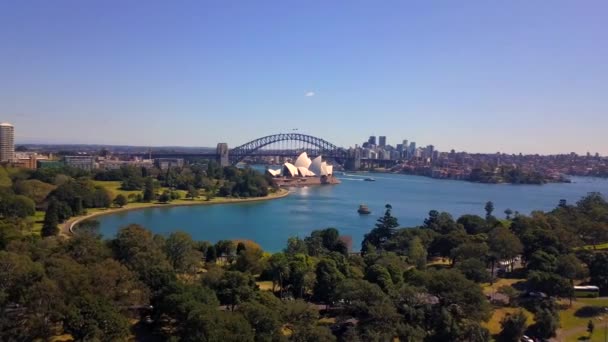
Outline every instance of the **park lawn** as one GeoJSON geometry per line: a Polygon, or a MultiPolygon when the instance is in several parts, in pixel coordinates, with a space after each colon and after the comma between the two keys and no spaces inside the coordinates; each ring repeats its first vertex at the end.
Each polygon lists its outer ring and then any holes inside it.
{"type": "Polygon", "coordinates": [[[272,291],[272,281],[257,281],[256,283],[261,291],[272,291]]]}
{"type": "Polygon", "coordinates": [[[104,188],[109,191],[112,195],[111,197],[113,198],[115,197],[119,194],[121,194],[128,198],[130,194],[136,195],[142,193],[142,191],[136,190],[128,191],[126,190],[122,190],[121,187],[122,182],[120,181],[93,181],[95,185],[95,186],[99,186],[104,188]]]}
{"type": "Polygon", "coordinates": [[[427,262],[427,266],[447,266],[451,265],[451,263],[449,259],[447,258],[433,258],[431,261],[427,262]]]}
{"type": "Polygon", "coordinates": [[[489,294],[497,291],[500,287],[505,286],[511,286],[516,283],[523,281],[525,281],[525,279],[510,278],[498,278],[493,284],[487,283],[482,284],[482,287],[484,294],[489,294]]]}
{"type": "MultiPolygon", "coordinates": [[[[93,181],[96,186],[99,186],[104,188],[110,192],[112,198],[116,197],[119,194],[121,194],[128,198],[130,194],[131,195],[136,195],[144,193],[140,190],[121,190],[122,181],[93,181]]],[[[174,190],[179,193],[182,199],[186,198],[187,191],[183,190],[174,190]]],[[[158,189],[158,193],[161,193],[170,189],[166,187],[162,187],[158,189]]]]}
{"type": "Polygon", "coordinates": [[[608,242],[606,243],[595,245],[595,249],[594,248],[594,246],[590,245],[584,246],[583,249],[590,250],[602,250],[608,249],[608,242]]]}
{"type": "MultiPolygon", "coordinates": [[[[578,317],[575,315],[576,311],[586,306],[604,307],[608,307],[608,297],[602,297],[600,298],[579,298],[573,302],[573,306],[565,310],[560,311],[560,321],[562,336],[564,337],[564,341],[578,341],[579,337],[588,336],[586,330],[589,320],[593,320],[595,327],[595,332],[592,337],[591,341],[604,341],[604,336],[603,332],[607,323],[608,325],[608,315],[605,314],[593,317],[578,317]]],[[[564,304],[569,303],[568,299],[563,301],[564,304]]]]}
{"type": "MultiPolygon", "coordinates": [[[[501,330],[501,326],[500,323],[504,317],[508,314],[513,314],[519,311],[521,308],[509,307],[501,307],[495,309],[489,321],[481,324],[488,329],[492,335],[498,334],[501,330]]],[[[527,317],[527,324],[529,325],[533,324],[533,314],[525,309],[521,309],[527,317]]]]}
{"type": "Polygon", "coordinates": [[[37,235],[39,235],[42,228],[44,219],[45,213],[44,211],[36,211],[34,216],[29,217],[29,221],[32,223],[32,234],[37,235]]]}

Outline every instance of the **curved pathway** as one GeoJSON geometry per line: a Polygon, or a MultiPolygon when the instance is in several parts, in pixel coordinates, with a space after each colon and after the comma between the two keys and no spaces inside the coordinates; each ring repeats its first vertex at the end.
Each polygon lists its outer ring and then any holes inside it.
{"type": "Polygon", "coordinates": [[[289,195],[289,190],[285,189],[279,189],[277,192],[264,197],[245,198],[241,199],[233,198],[215,198],[211,201],[193,200],[182,200],[178,203],[150,203],[137,206],[128,206],[117,208],[109,208],[105,210],[71,218],[60,226],[61,232],[62,235],[67,236],[71,235],[76,225],[81,222],[96,217],[113,214],[121,212],[162,207],[172,207],[185,206],[202,205],[233,204],[273,200],[282,198],[289,195]]]}

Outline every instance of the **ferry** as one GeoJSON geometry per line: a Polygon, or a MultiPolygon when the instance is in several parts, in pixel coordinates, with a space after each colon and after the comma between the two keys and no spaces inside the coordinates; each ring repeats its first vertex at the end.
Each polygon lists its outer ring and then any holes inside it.
{"type": "Polygon", "coordinates": [[[359,207],[359,209],[357,210],[359,214],[368,215],[366,214],[371,214],[371,212],[367,205],[363,204],[362,203],[359,207]]]}
{"type": "Polygon", "coordinates": [[[365,178],[364,181],[373,182],[376,180],[373,178],[365,178]]]}

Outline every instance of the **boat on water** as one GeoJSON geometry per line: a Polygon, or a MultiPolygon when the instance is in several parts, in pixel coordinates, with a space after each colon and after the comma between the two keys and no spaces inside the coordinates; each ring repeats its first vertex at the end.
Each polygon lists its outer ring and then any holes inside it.
{"type": "Polygon", "coordinates": [[[370,177],[369,178],[365,178],[364,181],[372,182],[376,180],[375,179],[370,177]]]}
{"type": "Polygon", "coordinates": [[[363,204],[362,204],[358,207],[360,208],[356,211],[360,214],[365,214],[363,215],[371,214],[371,212],[367,205],[363,204]]]}

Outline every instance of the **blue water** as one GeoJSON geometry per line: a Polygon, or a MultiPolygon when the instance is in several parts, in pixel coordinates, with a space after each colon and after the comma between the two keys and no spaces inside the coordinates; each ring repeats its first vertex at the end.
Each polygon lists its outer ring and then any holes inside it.
{"type": "Polygon", "coordinates": [[[462,181],[440,180],[416,176],[388,174],[374,174],[375,182],[362,181],[367,175],[339,175],[342,184],[331,186],[321,186],[293,189],[288,197],[276,200],[251,203],[180,207],[154,208],[118,213],[98,218],[101,233],[105,236],[114,236],[119,228],[131,223],[140,224],[157,233],[166,234],[176,230],[189,232],[197,240],[206,240],[214,242],[221,239],[252,239],[269,251],[279,251],[284,247],[288,238],[292,236],[304,237],[313,230],[329,227],[338,228],[342,234],[352,236],[354,249],[358,249],[364,234],[374,226],[375,221],[383,212],[385,203],[390,203],[401,226],[415,226],[421,224],[431,209],[453,213],[454,217],[467,213],[483,215],[485,202],[493,200],[496,210],[494,215],[502,217],[504,210],[508,208],[528,215],[533,210],[549,210],[555,207],[561,198],[573,203],[589,192],[600,192],[608,196],[608,180],[589,178],[573,178],[572,184],[516,185],[477,184],[462,181]],[[360,216],[356,211],[361,203],[367,204],[372,211],[372,215],[360,216]]]}

